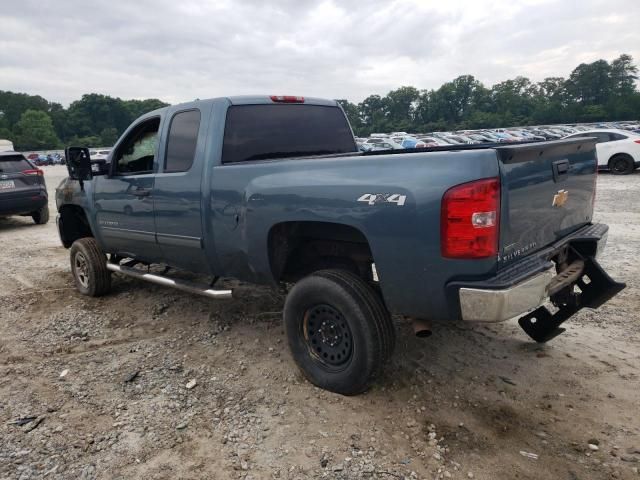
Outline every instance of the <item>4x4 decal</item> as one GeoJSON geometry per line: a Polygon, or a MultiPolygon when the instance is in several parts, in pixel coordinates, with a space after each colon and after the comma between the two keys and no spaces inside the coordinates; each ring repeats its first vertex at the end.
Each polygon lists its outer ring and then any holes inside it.
{"type": "Polygon", "coordinates": [[[360,202],[365,202],[369,205],[374,205],[382,203],[393,203],[399,206],[404,206],[407,196],[395,193],[384,193],[386,194],[376,193],[377,194],[366,193],[356,200],[360,202]]]}

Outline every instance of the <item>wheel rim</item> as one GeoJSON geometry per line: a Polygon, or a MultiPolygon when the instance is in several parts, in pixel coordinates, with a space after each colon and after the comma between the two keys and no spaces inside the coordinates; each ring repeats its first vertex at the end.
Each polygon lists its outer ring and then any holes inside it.
{"type": "Polygon", "coordinates": [[[348,323],[342,314],[332,306],[324,304],[311,307],[305,312],[303,322],[303,333],[308,348],[313,358],[318,362],[332,369],[343,367],[351,360],[353,353],[353,339],[348,323]]]}
{"type": "Polygon", "coordinates": [[[75,270],[75,274],[78,281],[83,287],[88,288],[89,284],[88,262],[82,253],[78,252],[75,256],[74,262],[75,270]]]}
{"type": "Polygon", "coordinates": [[[613,168],[616,173],[623,173],[627,171],[627,163],[626,159],[621,159],[614,160],[613,168]]]}

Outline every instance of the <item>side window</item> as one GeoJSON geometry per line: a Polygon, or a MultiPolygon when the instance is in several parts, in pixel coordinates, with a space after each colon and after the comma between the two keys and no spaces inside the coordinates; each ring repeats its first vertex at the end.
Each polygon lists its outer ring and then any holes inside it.
{"type": "Polygon", "coordinates": [[[169,128],[169,132],[166,150],[164,172],[182,172],[187,171],[191,168],[194,158],[196,149],[201,116],[199,110],[189,110],[191,111],[180,112],[174,115],[169,128]]]}
{"type": "Polygon", "coordinates": [[[116,164],[115,169],[116,175],[130,175],[146,173],[151,173],[154,169],[154,161],[157,149],[158,137],[158,132],[161,118],[157,117],[145,121],[136,126],[128,135],[118,147],[113,158],[116,164]]]}
{"type": "Polygon", "coordinates": [[[612,141],[624,140],[628,138],[627,136],[621,134],[615,133],[610,133],[610,137],[612,141]]]}
{"type": "Polygon", "coordinates": [[[609,133],[603,132],[597,132],[590,135],[597,138],[597,142],[595,143],[604,143],[610,141],[609,133]]]}

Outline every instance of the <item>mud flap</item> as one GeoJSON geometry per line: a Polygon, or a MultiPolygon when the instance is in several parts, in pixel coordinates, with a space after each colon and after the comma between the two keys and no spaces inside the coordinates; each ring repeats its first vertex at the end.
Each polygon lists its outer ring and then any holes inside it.
{"type": "Polygon", "coordinates": [[[547,342],[565,331],[560,325],[584,307],[596,309],[613,297],[626,287],[625,283],[616,282],[607,274],[593,257],[584,257],[585,267],[583,273],[574,285],[578,286],[581,292],[571,294],[570,300],[561,303],[557,312],[553,314],[543,305],[532,312],[520,318],[518,322],[522,329],[535,341],[539,343],[547,342]],[[589,279],[589,283],[585,283],[584,279],[585,275],[589,279]]]}

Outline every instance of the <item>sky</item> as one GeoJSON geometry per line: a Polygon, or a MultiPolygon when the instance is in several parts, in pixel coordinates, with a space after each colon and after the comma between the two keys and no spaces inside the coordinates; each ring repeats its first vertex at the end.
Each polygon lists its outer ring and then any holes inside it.
{"type": "Polygon", "coordinates": [[[170,103],[222,96],[246,94],[285,94],[347,99],[357,103],[372,94],[382,94],[408,84],[421,89],[434,89],[460,75],[471,74],[488,86],[522,74],[536,82],[550,76],[567,76],[577,64],[603,58],[610,61],[623,53],[631,54],[640,65],[640,0],[395,0],[326,0],[246,0],[3,0],[0,10],[0,89],[39,95],[65,106],[85,93],[100,93],[127,99],[158,98],[170,103]]]}

